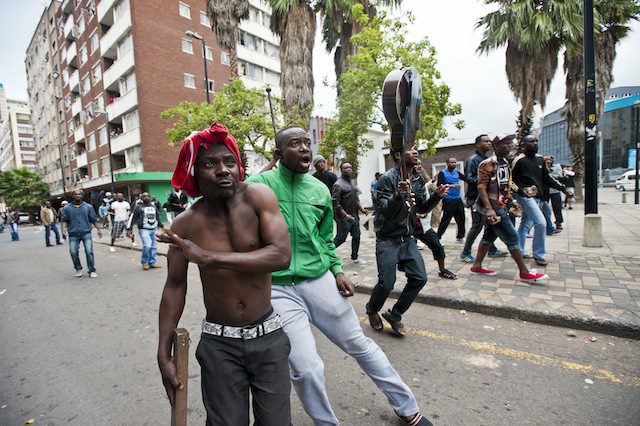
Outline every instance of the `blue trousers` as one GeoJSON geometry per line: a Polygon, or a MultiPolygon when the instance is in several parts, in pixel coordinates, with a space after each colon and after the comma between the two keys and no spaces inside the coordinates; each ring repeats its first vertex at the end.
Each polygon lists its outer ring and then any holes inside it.
{"type": "Polygon", "coordinates": [[[45,241],[47,246],[51,245],[50,238],[50,232],[53,231],[55,236],[56,242],[58,244],[60,244],[60,233],[58,227],[56,223],[52,223],[48,225],[45,225],[45,241]]]}
{"type": "Polygon", "coordinates": [[[141,264],[147,264],[152,267],[157,263],[156,257],[157,245],[157,241],[155,236],[156,228],[152,229],[139,229],[139,234],[143,245],[141,259],[141,264]]]}
{"type": "Polygon", "coordinates": [[[525,246],[527,235],[533,225],[534,230],[534,234],[532,251],[533,257],[537,259],[544,259],[546,251],[545,245],[546,241],[547,222],[543,210],[543,201],[537,198],[518,196],[518,200],[521,206],[523,212],[520,225],[518,229],[520,248],[523,254],[525,253],[525,246]]]}
{"type": "Polygon", "coordinates": [[[349,222],[346,218],[341,218],[337,220],[337,233],[334,242],[336,248],[345,242],[347,235],[351,234],[352,238],[351,243],[351,259],[353,260],[358,259],[358,254],[359,250],[361,233],[360,226],[359,217],[356,215],[353,222],[349,222]]]}
{"type": "Polygon", "coordinates": [[[74,267],[76,271],[81,270],[82,266],[79,257],[79,247],[81,241],[83,245],[85,252],[88,271],[90,273],[96,271],[94,262],[94,258],[91,231],[90,231],[81,236],[73,236],[69,235],[69,250],[74,267]]]}

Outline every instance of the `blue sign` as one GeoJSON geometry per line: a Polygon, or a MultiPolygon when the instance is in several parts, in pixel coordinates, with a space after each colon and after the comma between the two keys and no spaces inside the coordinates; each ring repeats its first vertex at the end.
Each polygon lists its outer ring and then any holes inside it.
{"type": "Polygon", "coordinates": [[[627,168],[630,169],[635,169],[636,165],[636,149],[630,148],[628,150],[628,164],[627,168]]]}

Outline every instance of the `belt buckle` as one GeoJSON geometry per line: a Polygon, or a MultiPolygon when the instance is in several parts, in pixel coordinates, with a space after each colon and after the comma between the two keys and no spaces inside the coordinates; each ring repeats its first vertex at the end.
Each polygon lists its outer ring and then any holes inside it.
{"type": "Polygon", "coordinates": [[[241,338],[244,340],[254,339],[254,338],[258,337],[258,327],[260,326],[253,326],[249,327],[244,327],[240,330],[241,338]]]}

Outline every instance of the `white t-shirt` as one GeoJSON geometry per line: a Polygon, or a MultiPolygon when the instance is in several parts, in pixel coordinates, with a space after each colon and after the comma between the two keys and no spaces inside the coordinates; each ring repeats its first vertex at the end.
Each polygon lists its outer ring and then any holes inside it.
{"type": "Polygon", "coordinates": [[[128,212],[130,209],[130,204],[126,201],[113,201],[110,208],[114,211],[114,221],[126,221],[128,217],[128,212]]]}

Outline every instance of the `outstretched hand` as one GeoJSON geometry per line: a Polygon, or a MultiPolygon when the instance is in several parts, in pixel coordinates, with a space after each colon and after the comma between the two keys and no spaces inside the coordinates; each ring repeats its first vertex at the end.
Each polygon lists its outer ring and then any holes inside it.
{"type": "Polygon", "coordinates": [[[442,184],[437,187],[436,192],[440,198],[442,198],[446,196],[449,190],[449,185],[447,184],[442,184]]]}
{"type": "Polygon", "coordinates": [[[189,240],[182,238],[167,228],[163,228],[156,233],[157,241],[171,244],[182,251],[185,258],[191,262],[199,265],[200,266],[207,266],[209,261],[206,251],[194,243],[189,240]]]}

